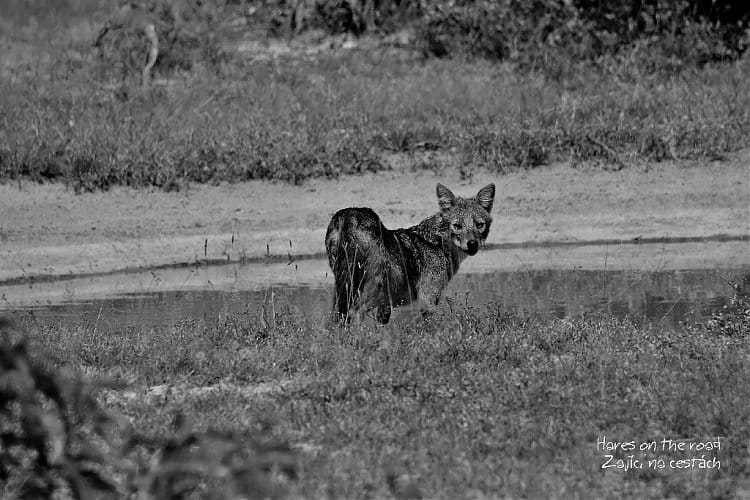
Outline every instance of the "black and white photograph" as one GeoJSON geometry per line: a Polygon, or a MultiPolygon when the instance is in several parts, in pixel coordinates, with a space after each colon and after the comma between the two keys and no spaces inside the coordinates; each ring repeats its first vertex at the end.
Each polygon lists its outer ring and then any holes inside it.
{"type": "Polygon", "coordinates": [[[750,499],[750,2],[743,0],[0,0],[0,499],[398,499],[750,499]]]}

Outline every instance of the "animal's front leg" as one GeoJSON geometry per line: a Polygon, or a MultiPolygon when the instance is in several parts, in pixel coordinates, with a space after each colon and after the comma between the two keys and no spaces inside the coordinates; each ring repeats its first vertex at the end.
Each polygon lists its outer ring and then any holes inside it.
{"type": "Polygon", "coordinates": [[[424,319],[430,316],[436,311],[441,295],[443,287],[443,280],[424,280],[419,288],[418,299],[418,304],[421,315],[424,319]]]}

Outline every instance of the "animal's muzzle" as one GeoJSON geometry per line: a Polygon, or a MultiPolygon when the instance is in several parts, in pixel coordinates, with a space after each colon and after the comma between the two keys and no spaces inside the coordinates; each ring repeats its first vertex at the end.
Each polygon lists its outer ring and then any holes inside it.
{"type": "Polygon", "coordinates": [[[474,255],[478,252],[479,246],[479,242],[476,240],[471,240],[467,242],[467,253],[470,255],[474,255]]]}

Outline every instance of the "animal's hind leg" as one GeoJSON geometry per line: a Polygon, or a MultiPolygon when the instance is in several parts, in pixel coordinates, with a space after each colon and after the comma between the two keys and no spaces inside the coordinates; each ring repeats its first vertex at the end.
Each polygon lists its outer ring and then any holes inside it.
{"type": "Polygon", "coordinates": [[[356,259],[357,255],[355,250],[354,255],[350,255],[349,246],[344,244],[339,247],[334,265],[335,273],[335,288],[333,306],[333,315],[337,321],[342,322],[349,323],[356,313],[360,300],[360,290],[364,276],[361,264],[356,259]]]}
{"type": "Polygon", "coordinates": [[[349,309],[349,304],[346,292],[342,293],[338,290],[338,286],[334,294],[332,314],[332,318],[338,322],[343,322],[347,318],[349,309]]]}
{"type": "Polygon", "coordinates": [[[352,288],[354,284],[350,282],[344,283],[337,283],[334,295],[333,314],[335,320],[349,324],[356,315],[360,307],[359,301],[360,293],[356,287],[352,288]]]}
{"type": "Polygon", "coordinates": [[[391,302],[386,285],[386,280],[382,277],[376,277],[364,284],[361,294],[361,309],[362,313],[374,311],[375,319],[382,324],[387,324],[390,319],[392,307],[391,302]]]}

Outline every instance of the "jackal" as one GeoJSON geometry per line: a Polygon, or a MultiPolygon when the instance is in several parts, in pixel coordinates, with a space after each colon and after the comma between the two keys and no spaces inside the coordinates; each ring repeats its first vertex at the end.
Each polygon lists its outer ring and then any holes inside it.
{"type": "Polygon", "coordinates": [[[443,290],[467,255],[475,255],[487,238],[492,220],[490,213],[494,202],[495,186],[490,184],[481,189],[474,198],[458,198],[442,184],[437,184],[436,192],[440,211],[412,227],[392,230],[385,228],[377,214],[371,208],[346,208],[335,213],[327,229],[325,242],[328,259],[335,278],[333,313],[339,321],[360,320],[363,314],[374,310],[376,319],[383,324],[389,323],[392,308],[418,300],[423,315],[429,314],[438,303],[443,290]]]}

